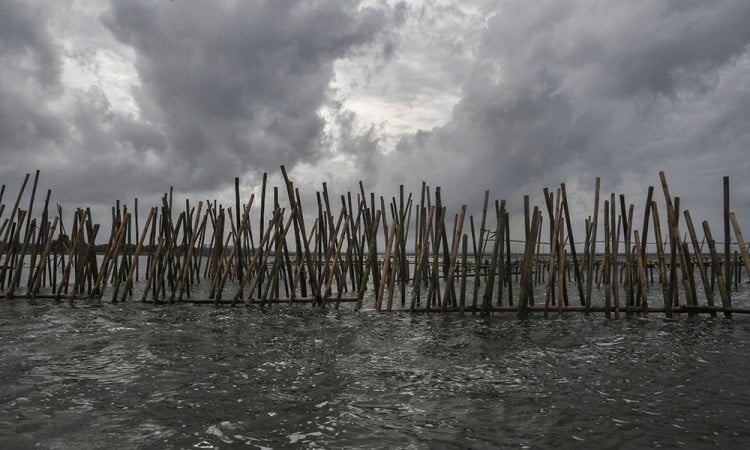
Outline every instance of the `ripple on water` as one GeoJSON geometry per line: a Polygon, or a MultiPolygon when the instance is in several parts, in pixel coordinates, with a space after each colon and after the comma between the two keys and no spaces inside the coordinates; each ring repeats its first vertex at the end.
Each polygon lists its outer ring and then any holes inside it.
{"type": "Polygon", "coordinates": [[[112,448],[154,447],[163,448],[404,447],[492,448],[501,446],[556,447],[715,445],[736,447],[750,438],[746,412],[750,407],[750,390],[744,381],[750,365],[745,355],[750,337],[750,319],[679,318],[676,322],[588,319],[580,315],[519,321],[512,317],[359,314],[292,307],[273,310],[128,304],[76,309],[56,305],[0,307],[0,338],[4,343],[0,390],[0,446],[5,448],[98,446],[112,448]]]}

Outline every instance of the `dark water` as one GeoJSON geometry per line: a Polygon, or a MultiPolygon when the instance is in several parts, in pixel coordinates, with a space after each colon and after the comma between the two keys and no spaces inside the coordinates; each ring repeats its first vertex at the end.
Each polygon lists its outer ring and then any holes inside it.
{"type": "MultiPolygon", "coordinates": [[[[311,310],[308,306],[282,306],[271,309],[180,305],[151,306],[134,302],[96,307],[49,303],[32,306],[24,300],[0,301],[0,448],[495,448],[500,447],[533,448],[743,448],[750,440],[750,359],[750,317],[719,318],[683,316],[669,323],[656,314],[649,320],[607,321],[602,315],[588,318],[572,313],[562,318],[519,321],[511,315],[492,316],[382,314],[311,310]]],[[[743,286],[734,298],[747,302],[749,287],[743,286]]]]}

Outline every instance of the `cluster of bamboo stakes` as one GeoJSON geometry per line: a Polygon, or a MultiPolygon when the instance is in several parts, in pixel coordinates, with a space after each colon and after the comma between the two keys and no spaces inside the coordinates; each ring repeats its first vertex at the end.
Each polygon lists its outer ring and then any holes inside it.
{"type": "MultiPolygon", "coordinates": [[[[208,201],[192,206],[187,199],[183,211],[172,204],[172,191],[165,193],[160,206],[150,208],[141,228],[136,198],[132,212],[118,201],[112,208],[112,225],[108,237],[95,244],[102,228],[92,220],[90,208],[74,210],[70,232],[64,227],[62,206],[52,213],[49,207],[51,191],[47,191],[40,217],[32,217],[40,171],[36,171],[27,210],[20,207],[31,174],[25,176],[12,209],[0,226],[0,298],[52,299],[71,303],[90,301],[173,303],[177,302],[249,304],[308,303],[315,307],[353,303],[355,310],[418,312],[513,312],[525,318],[531,311],[561,314],[568,311],[605,313],[606,318],[663,313],[668,317],[678,314],[750,313],[750,309],[731,306],[732,280],[736,290],[743,266],[750,278],[750,258],[734,213],[729,210],[729,178],[724,176],[724,249],[721,257],[707,221],[702,222],[704,237],[700,242],[688,209],[680,214],[679,197],[671,197],[664,172],[659,175],[666,205],[666,223],[661,222],[653,187],[648,188],[642,228],[635,229],[633,219],[634,204],[626,204],[624,195],[613,195],[601,205],[603,238],[599,240],[600,179],[596,177],[593,214],[586,219],[583,252],[578,254],[564,183],[554,192],[544,188],[545,207],[530,207],[529,196],[524,197],[524,239],[511,240],[510,216],[504,200],[494,202],[494,228],[490,219],[489,191],[485,191],[479,224],[470,216],[466,227],[466,204],[453,217],[452,228],[438,187],[432,190],[423,182],[419,202],[400,185],[398,200],[367,195],[361,181],[358,193],[341,195],[339,208],[334,207],[325,182],[317,194],[317,215],[308,228],[299,194],[282,166],[286,202],[282,207],[280,188],[273,186],[271,207],[267,209],[267,177],[264,173],[258,208],[254,192],[241,203],[239,179],[235,178],[235,209],[208,201]],[[652,225],[656,254],[647,256],[646,243],[652,225]],[[542,222],[545,211],[549,222],[549,240],[544,243],[542,222]],[[594,283],[603,293],[603,301],[591,301],[594,283]],[[661,294],[651,293],[655,269],[661,294]],[[522,255],[511,252],[511,243],[522,243],[522,255]],[[730,225],[739,250],[731,253],[730,225]],[[704,295],[700,302],[696,268],[704,295]],[[688,232],[682,239],[680,215],[688,232]]],[[[5,184],[0,191],[0,220],[5,212],[5,184]]]]}

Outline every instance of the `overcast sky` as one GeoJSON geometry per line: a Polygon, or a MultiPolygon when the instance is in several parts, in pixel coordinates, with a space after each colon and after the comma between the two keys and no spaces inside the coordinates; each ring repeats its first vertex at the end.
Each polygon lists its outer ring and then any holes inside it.
{"type": "Polygon", "coordinates": [[[231,203],[235,175],[241,178],[243,195],[257,190],[263,171],[278,185],[280,165],[285,165],[297,186],[311,193],[325,181],[335,194],[358,190],[357,181],[386,198],[397,193],[399,183],[418,195],[421,180],[439,187],[455,213],[463,202],[476,212],[487,188],[494,198],[506,198],[513,213],[520,212],[524,193],[540,203],[542,188],[567,183],[572,205],[583,215],[592,213],[595,176],[602,178],[602,196],[622,192],[641,209],[648,185],[655,185],[661,202],[658,170],[665,170],[672,189],[697,220],[709,217],[719,233],[723,175],[731,179],[732,205],[744,227],[750,227],[750,4],[747,0],[599,1],[447,1],[299,1],[99,0],[57,1],[1,0],[0,13],[0,180],[12,194],[26,173],[41,169],[40,189],[53,189],[52,202],[68,207],[109,205],[138,197],[143,207],[154,205],[169,186],[192,201],[218,198],[231,203]]]}

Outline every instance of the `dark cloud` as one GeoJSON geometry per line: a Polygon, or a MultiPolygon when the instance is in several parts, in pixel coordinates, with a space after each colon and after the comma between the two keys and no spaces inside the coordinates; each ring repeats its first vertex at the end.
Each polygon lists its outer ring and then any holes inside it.
{"type": "Polygon", "coordinates": [[[4,66],[11,65],[21,74],[26,76],[39,87],[45,89],[51,89],[57,87],[59,82],[60,64],[58,53],[47,29],[47,17],[42,6],[37,3],[9,0],[0,4],[0,51],[3,57],[4,66]]]}
{"type": "MultiPolygon", "coordinates": [[[[750,2],[729,0],[714,3],[696,2],[630,2],[602,4],[596,1],[558,2],[505,1],[488,22],[470,75],[462,85],[462,96],[446,125],[402,139],[395,152],[375,159],[373,172],[387,175],[383,187],[420,178],[454,191],[456,201],[481,201],[481,192],[487,187],[497,196],[519,204],[523,194],[541,195],[541,187],[567,182],[591,193],[596,175],[602,177],[602,192],[626,192],[632,202],[642,203],[647,185],[658,185],[658,170],[665,170],[675,184],[673,194],[683,193],[701,213],[713,214],[721,192],[721,174],[729,175],[741,183],[750,167],[746,154],[750,144],[750,86],[747,75],[750,62],[750,2]],[[719,191],[695,189],[696,183],[707,185],[709,173],[713,184],[718,181],[719,191]]],[[[750,209],[750,201],[737,195],[733,203],[737,209],[750,209]]],[[[592,204],[588,196],[581,203],[590,212],[592,204]]]]}
{"type": "Polygon", "coordinates": [[[232,186],[234,177],[276,170],[280,164],[316,163],[328,154],[323,147],[325,121],[321,115],[336,60],[365,46],[386,46],[388,27],[398,22],[398,9],[392,12],[388,6],[364,7],[357,2],[315,1],[200,2],[196,1],[155,2],[112,1],[99,17],[102,31],[77,29],[84,26],[73,6],[58,6],[51,2],[4,2],[0,7],[0,56],[4,63],[0,69],[0,171],[4,183],[11,184],[25,172],[42,169],[43,179],[55,188],[57,202],[80,204],[93,203],[109,204],[119,197],[148,196],[155,198],[171,186],[197,196],[232,186]],[[112,107],[107,77],[119,76],[100,66],[96,56],[122,43],[134,51],[133,111],[112,107]],[[92,81],[90,86],[76,87],[61,79],[67,59],[91,72],[98,71],[106,78],[92,81]]]}
{"type": "MultiPolygon", "coordinates": [[[[750,26],[750,3],[741,0],[644,2],[556,1],[497,1],[408,3],[320,1],[120,1],[65,4],[41,0],[32,2],[6,1],[0,4],[0,162],[1,183],[12,184],[38,167],[60,203],[111,205],[113,199],[138,197],[152,204],[170,186],[194,199],[230,190],[235,175],[250,189],[265,170],[278,182],[277,167],[283,163],[299,185],[357,190],[356,181],[363,180],[367,188],[389,197],[402,184],[417,193],[421,182],[443,187],[443,200],[476,208],[486,188],[518,212],[524,193],[540,199],[542,187],[567,182],[577,210],[588,213],[595,176],[602,176],[602,193],[624,192],[632,202],[641,203],[647,185],[658,185],[658,170],[666,170],[674,193],[686,199],[696,218],[713,215],[720,204],[721,175],[733,177],[733,209],[750,211],[746,174],[750,171],[750,26]],[[371,123],[352,104],[386,116],[371,123]],[[446,113],[437,111],[446,105],[455,105],[443,124],[446,113]]],[[[750,213],[739,220],[750,223],[750,213]]]]}
{"type": "Polygon", "coordinates": [[[319,112],[325,101],[327,87],[333,75],[333,62],[358,46],[372,43],[384,29],[387,17],[382,10],[362,8],[355,2],[274,2],[116,2],[102,20],[116,37],[136,50],[136,67],[142,84],[136,97],[144,119],[164,130],[166,156],[179,171],[188,171],[195,188],[212,186],[230,169],[235,175],[251,168],[275,168],[282,164],[292,166],[301,161],[311,162],[320,156],[324,122],[319,112]]]}
{"type": "MultiPolygon", "coordinates": [[[[22,2],[9,1],[0,4],[0,94],[0,149],[7,164],[8,159],[15,163],[20,163],[26,151],[32,149],[60,143],[65,140],[66,130],[64,125],[47,106],[50,98],[57,97],[61,88],[59,79],[60,71],[60,62],[57,49],[47,29],[47,23],[43,10],[39,5],[22,2]]],[[[0,170],[5,169],[6,165],[1,165],[0,170]]]]}

